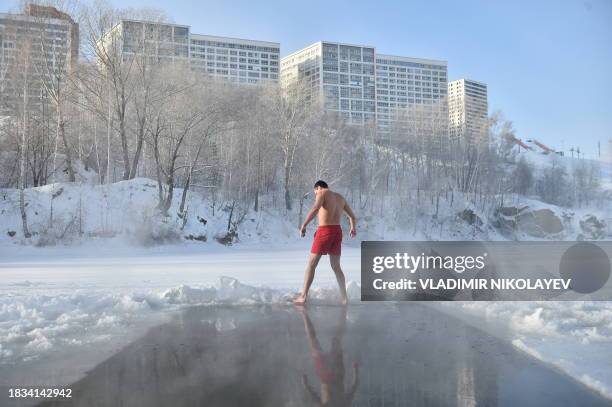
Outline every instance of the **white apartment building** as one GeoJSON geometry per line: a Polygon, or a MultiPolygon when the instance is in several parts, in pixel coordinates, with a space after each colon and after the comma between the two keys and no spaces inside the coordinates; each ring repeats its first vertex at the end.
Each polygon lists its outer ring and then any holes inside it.
{"type": "Polygon", "coordinates": [[[311,87],[314,96],[319,95],[326,110],[337,112],[350,123],[360,125],[376,123],[378,130],[382,132],[388,131],[391,124],[401,116],[400,112],[417,105],[443,109],[446,122],[447,63],[443,61],[411,58],[377,54],[375,47],[332,42],[320,41],[281,59],[281,85],[285,87],[302,80],[311,87]]]}
{"type": "Polygon", "coordinates": [[[376,54],[376,90],[377,122],[379,131],[383,133],[390,131],[393,125],[400,123],[405,124],[410,118],[418,115],[420,119],[432,121],[437,120],[440,132],[446,132],[447,119],[447,62],[445,61],[376,54]]]}
{"type": "Polygon", "coordinates": [[[325,110],[337,112],[350,123],[361,125],[375,122],[376,114],[375,59],[375,51],[373,47],[321,41],[287,56],[281,60],[281,86],[287,86],[298,81],[305,81],[312,89],[314,98],[320,96],[325,110]]]}
{"type": "Polygon", "coordinates": [[[102,36],[98,43],[110,55],[118,54],[125,61],[137,55],[145,55],[150,58],[151,62],[161,62],[188,61],[189,55],[189,26],[123,19],[110,30],[102,36]]]}
{"type": "Polygon", "coordinates": [[[27,82],[29,109],[33,111],[40,106],[45,97],[45,82],[53,80],[68,72],[77,61],[79,49],[78,38],[78,25],[66,14],[61,12],[54,8],[34,5],[27,5],[23,14],[0,13],[0,114],[14,114],[18,104],[23,102],[23,84],[27,82]]]}
{"type": "Polygon", "coordinates": [[[125,59],[144,53],[154,61],[161,62],[174,62],[183,61],[189,64],[191,68],[212,77],[239,83],[255,84],[265,82],[278,82],[280,51],[280,43],[195,34],[191,32],[190,26],[148,21],[122,20],[100,40],[104,47],[116,47],[125,59]]]}
{"type": "Polygon", "coordinates": [[[280,44],[278,43],[233,38],[191,34],[190,45],[190,63],[193,68],[213,76],[240,83],[278,82],[279,66],[280,44]]]}
{"type": "Polygon", "coordinates": [[[467,79],[459,79],[448,83],[449,128],[449,134],[451,138],[464,138],[469,141],[483,141],[487,139],[488,107],[487,85],[481,82],[467,79]]]}

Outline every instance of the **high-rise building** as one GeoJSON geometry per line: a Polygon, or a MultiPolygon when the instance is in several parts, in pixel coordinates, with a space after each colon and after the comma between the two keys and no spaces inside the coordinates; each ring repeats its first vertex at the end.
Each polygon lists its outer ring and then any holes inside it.
{"type": "Polygon", "coordinates": [[[447,62],[445,61],[376,54],[376,90],[377,122],[379,131],[383,134],[390,131],[394,125],[410,125],[409,121],[419,119],[428,125],[421,125],[419,131],[423,133],[430,130],[445,134],[447,130],[447,62]]]}
{"type": "Polygon", "coordinates": [[[360,125],[376,123],[378,130],[382,132],[388,131],[393,122],[404,116],[403,112],[411,107],[418,106],[427,106],[426,110],[433,106],[437,109],[442,109],[444,113],[442,120],[446,123],[447,62],[376,54],[376,47],[321,41],[282,58],[281,63],[281,85],[285,87],[298,82],[305,83],[320,100],[327,111],[337,112],[350,123],[360,125]]]}
{"type": "Polygon", "coordinates": [[[280,47],[279,43],[213,36],[192,34],[190,42],[190,62],[192,67],[213,76],[241,83],[278,82],[280,47]]]}
{"type": "Polygon", "coordinates": [[[79,42],[80,38],[79,33],[79,24],[74,21],[70,15],[64,12],[60,11],[53,7],[34,4],[27,4],[25,8],[25,15],[35,18],[57,19],[69,22],[70,24],[70,58],[71,66],[74,66],[78,62],[79,52],[79,42]]]}
{"type": "Polygon", "coordinates": [[[182,25],[140,21],[123,19],[106,33],[102,37],[98,42],[99,48],[111,56],[117,54],[125,61],[137,55],[146,56],[151,62],[160,62],[189,61],[189,27],[182,25]]]}
{"type": "Polygon", "coordinates": [[[146,56],[157,62],[170,62],[183,61],[189,64],[191,68],[215,78],[225,79],[233,82],[254,84],[265,82],[278,82],[280,43],[195,34],[191,30],[189,26],[158,22],[129,20],[123,20],[101,38],[100,42],[103,47],[115,47],[125,60],[138,54],[146,56]]]}
{"type": "Polygon", "coordinates": [[[448,83],[449,128],[449,136],[456,139],[462,138],[468,141],[486,141],[488,137],[487,133],[488,125],[488,108],[487,85],[481,82],[467,79],[459,79],[448,83]]]}
{"type": "Polygon", "coordinates": [[[337,112],[350,123],[361,125],[375,122],[376,110],[375,65],[375,51],[374,47],[327,42],[319,42],[289,55],[281,60],[281,86],[287,87],[293,83],[300,82],[304,83],[312,90],[313,98],[320,97],[324,107],[328,111],[337,112]]]}
{"type": "Polygon", "coordinates": [[[29,109],[33,111],[44,99],[47,86],[57,82],[58,78],[70,71],[77,62],[79,53],[78,26],[70,16],[52,7],[45,7],[34,5],[27,5],[23,14],[0,13],[0,113],[7,114],[16,113],[17,105],[23,102],[23,91],[27,89],[29,109]]]}

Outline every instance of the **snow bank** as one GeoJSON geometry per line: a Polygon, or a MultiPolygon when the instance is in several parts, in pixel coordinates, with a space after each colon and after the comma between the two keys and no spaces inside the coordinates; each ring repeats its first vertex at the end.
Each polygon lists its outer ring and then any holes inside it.
{"type": "MultiPolygon", "coordinates": [[[[229,277],[221,277],[216,285],[197,288],[184,285],[167,290],[161,294],[161,298],[171,304],[206,305],[246,305],[269,304],[290,304],[295,294],[295,290],[284,290],[250,286],[241,283],[236,279],[229,277]]],[[[314,287],[310,294],[310,303],[315,304],[337,304],[340,300],[336,287],[314,287]]],[[[360,301],[360,285],[354,281],[350,281],[347,286],[347,291],[350,301],[360,301]]]]}
{"type": "Polygon", "coordinates": [[[606,397],[612,399],[612,329],[612,302],[595,302],[581,301],[571,302],[549,301],[547,302],[465,302],[443,303],[433,305],[444,311],[464,319],[493,335],[509,341],[519,350],[560,370],[606,397]]]}
{"type": "MultiPolygon", "coordinates": [[[[88,344],[109,339],[118,330],[137,323],[153,313],[179,309],[184,306],[203,305],[245,306],[263,304],[290,305],[295,291],[246,285],[232,277],[221,277],[215,284],[198,286],[181,285],[167,289],[129,292],[81,289],[71,293],[58,293],[51,295],[46,292],[3,296],[0,300],[0,363],[13,363],[39,357],[49,352],[66,346],[88,344]]],[[[337,304],[339,300],[336,287],[315,287],[311,294],[311,304],[337,304]]],[[[353,301],[359,301],[360,292],[359,285],[353,281],[348,284],[349,297],[353,301]]],[[[25,287],[36,283],[24,282],[25,287]]]]}
{"type": "Polygon", "coordinates": [[[40,357],[48,352],[74,345],[79,345],[107,340],[113,332],[143,317],[161,302],[156,295],[109,293],[98,291],[77,290],[76,292],[51,295],[44,293],[37,293],[24,296],[15,295],[4,296],[0,301],[0,363],[11,363],[40,357]]]}

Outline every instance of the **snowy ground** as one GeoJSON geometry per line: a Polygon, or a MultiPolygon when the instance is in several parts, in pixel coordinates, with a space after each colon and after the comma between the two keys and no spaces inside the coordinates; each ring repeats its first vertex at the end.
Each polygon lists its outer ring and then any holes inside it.
{"type": "MultiPolygon", "coordinates": [[[[125,332],[138,333],[140,327],[162,322],[169,311],[192,304],[225,304],[230,305],[285,302],[287,295],[300,287],[309,242],[305,241],[282,246],[243,245],[229,248],[217,244],[164,246],[152,248],[133,248],[119,242],[68,248],[38,248],[24,247],[0,248],[0,366],[18,366],[63,351],[75,354],[91,346],[101,349],[111,341],[115,348],[135,338],[125,332]]],[[[429,303],[429,305],[454,315],[503,339],[536,358],[549,363],[607,397],[612,397],[612,302],[565,302],[429,303]]],[[[359,294],[359,251],[357,247],[347,247],[344,252],[343,263],[350,285],[350,296],[357,301],[359,294]]],[[[328,265],[323,263],[315,280],[315,300],[319,302],[335,302],[334,278],[328,265]]]]}
{"type": "MultiPolygon", "coordinates": [[[[157,313],[190,304],[238,304],[280,302],[285,294],[299,289],[308,252],[308,244],[305,240],[299,247],[278,247],[270,251],[246,246],[229,248],[217,244],[207,245],[166,246],[147,249],[140,249],[116,245],[102,247],[56,248],[37,249],[22,246],[9,251],[0,248],[0,363],[17,363],[24,359],[30,359],[65,346],[76,346],[104,340],[121,328],[157,313]]],[[[355,248],[345,248],[344,262],[349,280],[359,280],[359,251],[355,248]]],[[[322,287],[331,287],[335,280],[329,266],[322,264],[316,283],[322,287]]],[[[325,292],[319,291],[314,295],[328,299],[325,292]]]]}

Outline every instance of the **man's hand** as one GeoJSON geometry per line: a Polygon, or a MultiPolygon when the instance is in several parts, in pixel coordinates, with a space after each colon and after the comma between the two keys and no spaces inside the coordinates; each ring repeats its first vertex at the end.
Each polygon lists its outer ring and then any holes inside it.
{"type": "Polygon", "coordinates": [[[305,237],[306,233],[306,226],[302,225],[300,229],[300,235],[301,237],[305,237]]]}
{"type": "Polygon", "coordinates": [[[353,227],[351,227],[349,233],[349,234],[351,238],[355,238],[357,233],[355,228],[353,227]]]}

